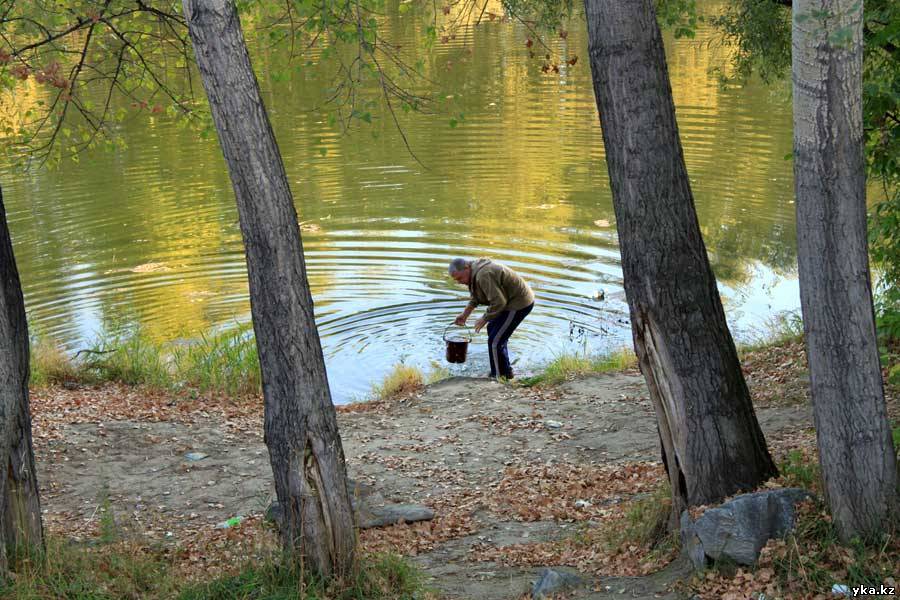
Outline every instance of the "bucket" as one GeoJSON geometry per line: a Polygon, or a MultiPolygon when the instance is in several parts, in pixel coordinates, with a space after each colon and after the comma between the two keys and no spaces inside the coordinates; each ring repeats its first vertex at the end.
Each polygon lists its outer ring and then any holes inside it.
{"type": "Polygon", "coordinates": [[[453,325],[449,325],[445,330],[443,338],[446,344],[446,360],[450,363],[464,363],[467,355],[467,347],[472,338],[471,334],[468,331],[451,333],[448,338],[448,332],[453,325]]]}

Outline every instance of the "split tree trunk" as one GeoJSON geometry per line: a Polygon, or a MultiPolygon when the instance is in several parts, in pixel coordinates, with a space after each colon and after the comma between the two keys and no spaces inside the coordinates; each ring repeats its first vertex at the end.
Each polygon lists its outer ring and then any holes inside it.
{"type": "Polygon", "coordinates": [[[877,346],[867,248],[864,146],[862,120],[862,3],[855,0],[799,0],[794,4],[793,57],[794,154],[800,291],[819,454],[826,496],[839,534],[845,541],[855,536],[872,538],[883,532],[897,509],[897,466],[887,414],[877,346]]]}
{"type": "Polygon", "coordinates": [[[297,216],[280,154],[259,92],[233,0],[182,0],[199,68],[235,192],[246,255],[253,323],[260,360],[265,406],[265,437],[274,474],[277,498],[284,511],[280,531],[285,548],[323,576],[346,574],[353,562],[356,539],[342,447],[326,375],[324,360],[314,318],[313,303],[307,279],[297,216]]]}
{"type": "Polygon", "coordinates": [[[28,548],[43,548],[43,536],[38,488],[32,442],[28,384],[29,380],[29,342],[24,301],[16,265],[0,189],[0,437],[0,534],[0,577],[7,572],[15,552],[28,548]]]}
{"type": "Polygon", "coordinates": [[[629,305],[635,349],[656,410],[663,454],[672,488],[674,518],[685,506],[715,502],[740,490],[753,488],[777,473],[758,424],[725,317],[700,230],[682,152],[662,40],[651,0],[585,0],[594,90],[601,121],[618,230],[625,289],[629,305]]]}

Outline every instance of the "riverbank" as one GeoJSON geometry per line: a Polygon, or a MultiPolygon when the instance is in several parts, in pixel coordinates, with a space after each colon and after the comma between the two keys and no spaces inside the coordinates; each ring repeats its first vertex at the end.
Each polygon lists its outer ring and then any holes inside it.
{"type": "MultiPolygon", "coordinates": [[[[350,476],[370,505],[417,503],[432,508],[436,516],[430,521],[361,531],[361,546],[365,551],[397,553],[422,570],[425,585],[442,598],[521,598],[542,566],[564,565],[578,570],[589,582],[576,597],[673,597],[690,592],[705,598],[781,589],[775,567],[757,578],[746,573],[723,573],[670,590],[675,580],[688,574],[670,544],[650,549],[651,539],[640,527],[665,498],[654,416],[642,378],[634,369],[579,377],[556,385],[530,388],[478,379],[450,378],[403,397],[340,407],[338,417],[350,476]]],[[[272,477],[262,436],[262,403],[256,395],[237,399],[220,394],[179,393],[109,383],[35,388],[32,399],[33,425],[46,532],[96,552],[123,546],[163,557],[172,576],[185,581],[207,580],[272,556],[278,543],[263,514],[273,496],[272,477]],[[224,529],[216,526],[238,515],[242,522],[224,529]]],[[[781,480],[796,484],[798,476],[814,480],[815,439],[805,389],[805,365],[799,341],[783,341],[742,356],[760,422],[777,463],[789,465],[781,480]]],[[[890,388],[890,415],[900,417],[896,388],[890,388]]]]}

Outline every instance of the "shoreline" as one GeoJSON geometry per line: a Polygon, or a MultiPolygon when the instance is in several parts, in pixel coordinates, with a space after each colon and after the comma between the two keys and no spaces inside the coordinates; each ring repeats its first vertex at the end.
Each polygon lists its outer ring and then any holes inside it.
{"type": "MultiPolygon", "coordinates": [[[[424,571],[427,585],[449,598],[511,598],[526,592],[540,567],[566,563],[585,575],[638,591],[656,585],[652,597],[675,597],[665,587],[684,570],[677,564],[660,574],[671,555],[653,555],[648,548],[600,549],[601,543],[577,544],[578,538],[589,539],[606,524],[619,522],[635,502],[654,493],[665,479],[659,456],[653,411],[641,376],[634,369],[567,379],[558,385],[531,388],[472,378],[449,378],[402,397],[336,407],[350,479],[368,490],[366,500],[373,505],[422,504],[435,511],[434,520],[361,531],[363,551],[398,553],[424,571]]],[[[270,556],[278,540],[263,514],[272,497],[272,474],[262,436],[262,403],[259,397],[236,399],[214,394],[176,394],[120,384],[49,388],[32,391],[35,443],[46,531],[84,545],[106,538],[162,548],[191,558],[184,564],[173,564],[173,570],[190,581],[238,570],[248,558],[270,556]],[[243,519],[235,528],[215,528],[236,515],[243,519]],[[190,453],[204,456],[196,461],[185,457],[190,453]]],[[[777,463],[797,452],[807,455],[815,443],[810,406],[802,399],[804,363],[793,341],[748,353],[744,365],[762,427],[777,463]]],[[[606,598],[602,584],[584,597],[606,598]]],[[[890,414],[897,419],[897,395],[893,395],[890,414]]]]}

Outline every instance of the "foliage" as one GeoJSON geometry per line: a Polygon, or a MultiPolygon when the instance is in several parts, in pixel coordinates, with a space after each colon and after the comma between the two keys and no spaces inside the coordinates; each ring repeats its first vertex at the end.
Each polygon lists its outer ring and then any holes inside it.
{"type": "Polygon", "coordinates": [[[671,30],[676,38],[687,37],[693,39],[699,19],[695,0],[656,0],[655,5],[657,18],[663,28],[671,30]]]}
{"type": "MultiPolygon", "coordinates": [[[[514,15],[518,18],[532,22],[541,28],[548,31],[557,31],[564,28],[565,23],[573,14],[577,4],[571,0],[565,0],[553,2],[549,1],[521,0],[503,0],[503,7],[509,14],[514,15]]],[[[582,3],[578,3],[579,8],[582,3]]]]}
{"type": "MultiPolygon", "coordinates": [[[[118,123],[135,114],[177,116],[206,136],[213,133],[204,94],[195,95],[192,51],[180,0],[0,0],[0,95],[11,108],[0,112],[1,134],[8,140],[4,148],[14,159],[54,161],[67,157],[77,160],[82,152],[100,146],[116,149],[125,143],[116,133],[118,123]]],[[[333,111],[327,116],[330,123],[349,127],[352,122],[372,122],[379,99],[396,123],[395,110],[421,110],[428,100],[412,92],[422,65],[409,65],[397,47],[379,35],[379,17],[384,8],[383,0],[296,1],[238,0],[236,6],[268,45],[289,44],[291,58],[315,46],[319,51],[317,61],[335,68],[335,86],[327,91],[333,111]]],[[[436,39],[437,26],[431,26],[428,35],[436,39]]]]}
{"type": "MultiPolygon", "coordinates": [[[[864,4],[863,26],[864,46],[863,79],[863,125],[869,178],[883,191],[883,198],[875,202],[870,213],[869,232],[871,258],[877,270],[876,305],[880,328],[887,328],[895,338],[900,332],[900,236],[900,148],[900,4],[892,0],[867,0],[864,4]]],[[[768,82],[787,76],[791,65],[791,3],[772,0],[733,0],[724,14],[712,20],[736,51],[732,60],[733,78],[745,79],[755,72],[768,82]]],[[[810,18],[807,14],[796,18],[810,18]]]]}
{"type": "MultiPolygon", "coordinates": [[[[724,14],[710,18],[710,22],[719,29],[727,45],[734,49],[732,61],[733,77],[744,79],[756,72],[765,82],[770,83],[785,76],[791,65],[791,13],[789,8],[779,5],[772,0],[737,0],[728,4],[724,14]]],[[[727,82],[727,78],[720,69],[720,76],[727,82]]]]}
{"type": "Polygon", "coordinates": [[[181,3],[175,0],[156,0],[147,3],[124,0],[74,0],[68,3],[45,0],[0,0],[0,93],[18,100],[23,107],[21,114],[8,115],[2,132],[10,143],[5,145],[13,155],[57,160],[64,154],[76,159],[81,152],[99,145],[115,147],[122,142],[113,135],[115,125],[129,114],[127,107],[152,114],[180,114],[193,121],[196,117],[189,73],[189,52],[183,20],[177,13],[181,3]]]}

